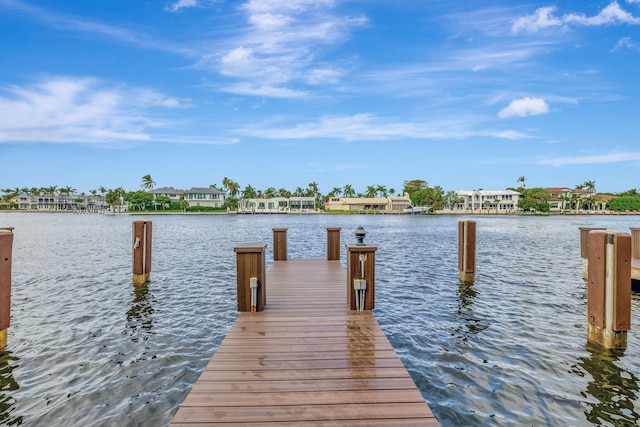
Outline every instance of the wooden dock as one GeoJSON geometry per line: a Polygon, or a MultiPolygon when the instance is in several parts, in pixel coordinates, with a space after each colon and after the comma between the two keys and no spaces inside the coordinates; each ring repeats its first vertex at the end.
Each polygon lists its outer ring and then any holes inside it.
{"type": "Polygon", "coordinates": [[[435,426],[439,424],[370,311],[360,312],[351,311],[347,304],[346,273],[339,261],[313,260],[276,261],[267,274],[265,310],[254,314],[242,312],[171,422],[173,426],[235,425],[268,426],[435,426]]]}

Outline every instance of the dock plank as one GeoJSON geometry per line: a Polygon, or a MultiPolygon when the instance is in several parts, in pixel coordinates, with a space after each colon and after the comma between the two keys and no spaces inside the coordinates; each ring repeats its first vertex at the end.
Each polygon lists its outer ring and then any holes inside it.
{"type": "Polygon", "coordinates": [[[346,290],[346,272],[338,261],[314,260],[275,261],[267,274],[265,310],[258,313],[241,313],[173,419],[172,426],[237,425],[268,426],[305,426],[321,424],[327,426],[438,426],[437,421],[371,312],[356,313],[348,309],[346,290]]]}

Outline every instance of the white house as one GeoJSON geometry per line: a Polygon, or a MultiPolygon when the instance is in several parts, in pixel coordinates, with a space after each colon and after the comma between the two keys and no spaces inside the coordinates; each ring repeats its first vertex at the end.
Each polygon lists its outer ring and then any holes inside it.
{"type": "Polygon", "coordinates": [[[522,196],[519,192],[512,190],[477,190],[467,191],[461,190],[456,192],[458,197],[463,201],[457,206],[464,210],[481,213],[483,211],[493,211],[499,213],[510,213],[516,211],[518,202],[522,196]]]}
{"type": "Polygon", "coordinates": [[[315,211],[315,197],[305,197],[291,196],[293,197],[286,198],[252,199],[243,199],[238,201],[237,213],[282,213],[305,212],[311,212],[315,211]]]}
{"type": "Polygon", "coordinates": [[[215,188],[202,188],[194,187],[189,190],[181,190],[170,187],[163,187],[147,191],[155,197],[162,196],[168,196],[173,203],[178,203],[181,196],[189,203],[189,206],[222,207],[225,205],[225,193],[222,191],[215,188]]]}

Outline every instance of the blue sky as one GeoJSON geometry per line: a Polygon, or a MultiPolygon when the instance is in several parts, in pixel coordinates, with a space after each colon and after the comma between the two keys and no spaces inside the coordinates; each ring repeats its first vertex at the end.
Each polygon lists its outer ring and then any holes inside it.
{"type": "Polygon", "coordinates": [[[322,193],[348,184],[361,193],[371,184],[401,190],[405,180],[422,179],[447,190],[498,189],[518,186],[517,178],[525,175],[527,187],[574,186],[590,179],[598,191],[617,192],[639,187],[640,155],[640,0],[598,1],[478,2],[370,0],[169,0],[165,1],[119,0],[0,0],[0,188],[70,186],[83,193],[99,187],[139,189],[143,175],[150,174],[158,187],[188,188],[221,183],[223,177],[263,190],[269,187],[293,189],[317,182],[322,193]]]}

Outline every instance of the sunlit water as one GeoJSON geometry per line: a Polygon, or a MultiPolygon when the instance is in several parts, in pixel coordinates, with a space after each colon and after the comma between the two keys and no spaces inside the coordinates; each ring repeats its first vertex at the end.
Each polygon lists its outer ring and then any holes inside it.
{"type": "Polygon", "coordinates": [[[442,426],[545,425],[555,426],[640,425],[640,297],[634,293],[627,351],[607,352],[586,345],[586,295],[579,249],[579,227],[596,226],[625,231],[640,223],[640,217],[507,217],[477,216],[477,271],[474,285],[459,285],[457,266],[457,222],[471,217],[351,215],[273,215],[257,216],[195,215],[152,216],[1,213],[0,226],[14,227],[12,320],[7,351],[0,353],[0,424],[37,426],[134,425],[162,426],[168,424],[235,319],[235,246],[242,243],[267,242],[267,260],[272,261],[272,227],[287,227],[289,258],[324,258],[326,254],[326,227],[342,227],[342,243],[354,241],[353,232],[358,224],[368,231],[366,242],[376,246],[376,316],[442,426]],[[136,288],[131,283],[131,222],[140,219],[153,220],[153,266],[149,285],[136,288]]]}

